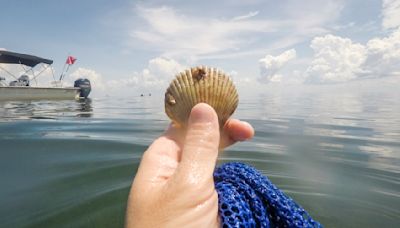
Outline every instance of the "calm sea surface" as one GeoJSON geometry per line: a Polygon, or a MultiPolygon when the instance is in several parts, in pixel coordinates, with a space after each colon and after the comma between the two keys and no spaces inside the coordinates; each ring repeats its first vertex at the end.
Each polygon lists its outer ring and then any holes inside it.
{"type": "MultiPolygon", "coordinates": [[[[400,227],[400,92],[361,92],[335,93],[331,91],[326,93],[298,92],[278,92],[242,97],[235,117],[250,122],[255,128],[256,134],[253,140],[230,147],[220,158],[220,162],[239,161],[251,164],[268,176],[275,184],[298,202],[316,219],[327,227],[400,227]]],[[[129,188],[144,149],[167,127],[169,121],[163,111],[162,96],[119,98],[94,98],[89,101],[14,101],[0,102],[0,227],[123,227],[126,202],[129,188]]]]}

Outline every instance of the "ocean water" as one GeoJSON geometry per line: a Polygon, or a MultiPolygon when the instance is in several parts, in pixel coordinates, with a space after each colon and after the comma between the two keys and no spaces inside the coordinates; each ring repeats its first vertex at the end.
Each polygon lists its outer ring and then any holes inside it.
{"type": "MultiPolygon", "coordinates": [[[[394,90],[388,91],[376,92],[366,91],[331,92],[279,91],[242,96],[235,117],[249,122],[255,127],[256,135],[251,141],[240,143],[227,149],[219,158],[219,162],[240,161],[253,165],[270,178],[272,182],[306,209],[312,216],[326,227],[400,227],[400,93],[394,90]]],[[[163,110],[163,96],[115,98],[95,98],[85,101],[0,101],[0,227],[123,227],[125,209],[129,188],[144,150],[167,126],[169,122],[163,110]]]]}

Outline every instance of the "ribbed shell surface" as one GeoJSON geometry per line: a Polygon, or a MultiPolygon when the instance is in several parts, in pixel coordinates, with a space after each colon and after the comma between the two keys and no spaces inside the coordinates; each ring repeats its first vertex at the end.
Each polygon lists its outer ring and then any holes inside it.
{"type": "Polygon", "coordinates": [[[192,68],[178,74],[174,80],[172,81],[165,94],[165,110],[167,115],[176,123],[182,126],[186,125],[192,108],[197,104],[203,102],[208,104],[214,108],[218,116],[220,126],[222,127],[226,121],[233,113],[237,107],[238,103],[238,95],[235,87],[231,79],[221,71],[217,69],[204,66],[192,68]]]}

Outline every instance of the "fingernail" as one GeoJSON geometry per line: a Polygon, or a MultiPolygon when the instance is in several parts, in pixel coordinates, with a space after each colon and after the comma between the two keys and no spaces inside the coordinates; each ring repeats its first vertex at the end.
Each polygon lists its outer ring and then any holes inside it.
{"type": "Polygon", "coordinates": [[[192,109],[190,117],[190,122],[193,123],[208,123],[213,121],[215,117],[215,112],[212,107],[206,104],[202,103],[195,105],[192,109]]]}

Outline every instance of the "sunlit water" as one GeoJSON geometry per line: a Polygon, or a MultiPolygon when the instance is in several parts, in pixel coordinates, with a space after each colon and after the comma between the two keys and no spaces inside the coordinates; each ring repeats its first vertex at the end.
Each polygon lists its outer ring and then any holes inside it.
{"type": "MultiPolygon", "coordinates": [[[[221,155],[219,162],[239,161],[251,164],[268,176],[275,184],[305,208],[317,220],[327,227],[400,227],[400,94],[383,91],[379,93],[350,92],[334,94],[330,93],[292,92],[267,93],[242,97],[235,117],[249,122],[255,127],[256,135],[253,140],[233,146],[221,155]]],[[[129,188],[144,149],[169,125],[163,110],[162,96],[144,97],[119,99],[111,98],[95,98],[90,101],[17,101],[0,102],[0,227],[122,227],[129,188]]]]}

